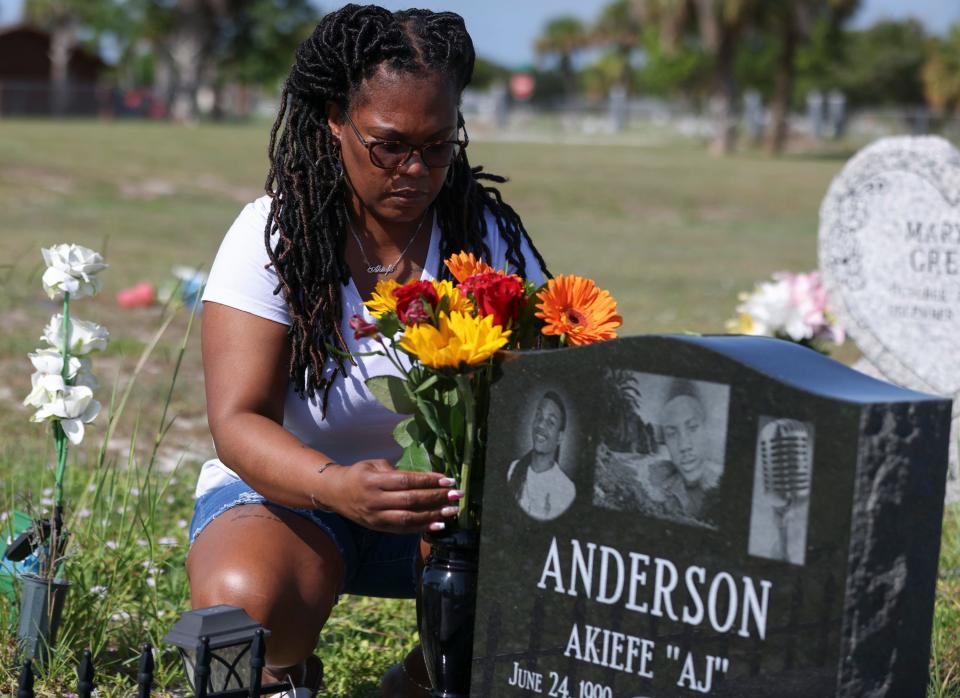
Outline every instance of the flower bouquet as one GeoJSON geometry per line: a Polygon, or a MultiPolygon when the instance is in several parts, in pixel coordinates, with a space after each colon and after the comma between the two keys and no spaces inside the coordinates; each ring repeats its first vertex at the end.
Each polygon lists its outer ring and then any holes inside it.
{"type": "Polygon", "coordinates": [[[401,285],[393,281],[380,281],[367,305],[375,323],[357,314],[349,321],[356,338],[372,337],[380,348],[369,353],[388,357],[400,375],[370,377],[366,382],[373,394],[389,409],[408,416],[396,426],[393,436],[404,450],[398,468],[439,471],[457,482],[464,493],[455,525],[445,532],[425,536],[432,547],[421,578],[417,607],[419,632],[425,664],[435,695],[466,696],[469,690],[481,504],[477,493],[482,487],[490,388],[497,363],[509,356],[508,350],[581,345],[615,337],[621,321],[613,298],[587,278],[560,275],[539,287],[519,276],[496,270],[463,251],[444,261],[456,281],[419,281],[401,285]]]}
{"type": "Polygon", "coordinates": [[[504,351],[586,344],[615,337],[621,321],[613,298],[587,278],[560,275],[539,287],[519,276],[496,270],[469,254],[461,252],[444,261],[456,281],[418,281],[401,285],[394,281],[379,281],[367,306],[376,322],[369,322],[358,314],[349,321],[356,337],[373,337],[381,347],[369,354],[387,356],[401,376],[374,376],[366,381],[372,393],[389,409],[408,416],[394,430],[395,439],[404,450],[398,468],[441,472],[457,481],[464,492],[457,521],[460,529],[476,530],[479,525],[479,498],[475,493],[483,481],[482,466],[488,435],[486,418],[490,388],[496,362],[507,356],[504,351]]]}
{"type": "Polygon", "coordinates": [[[826,354],[831,345],[841,345],[845,339],[845,331],[829,309],[824,288],[818,270],[806,273],[780,272],[773,274],[772,281],[757,284],[752,292],[739,294],[740,304],[735,308],[738,315],[725,324],[729,332],[740,334],[770,336],[798,343],[826,354]]]}

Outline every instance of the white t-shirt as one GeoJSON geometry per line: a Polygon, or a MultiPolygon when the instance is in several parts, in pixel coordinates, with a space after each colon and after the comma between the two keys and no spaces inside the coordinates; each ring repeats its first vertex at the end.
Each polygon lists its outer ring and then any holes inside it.
{"type": "MultiPolygon", "coordinates": [[[[402,418],[381,405],[365,386],[365,379],[373,376],[399,373],[386,357],[357,357],[357,367],[345,361],[346,377],[338,375],[330,390],[326,418],[322,418],[322,393],[311,399],[300,399],[291,384],[285,400],[283,426],[308,446],[321,451],[337,462],[347,464],[370,458],[398,459],[403,452],[392,437],[392,430],[402,418]]],[[[270,197],[263,196],[245,207],[226,234],[213,264],[202,300],[219,303],[286,325],[291,324],[283,293],[274,295],[278,277],[274,270],[265,268],[269,261],[264,244],[264,234],[270,206],[270,197]]],[[[350,352],[371,351],[379,347],[372,338],[355,339],[348,323],[353,314],[361,314],[369,321],[373,320],[352,280],[341,289],[342,315],[342,332],[350,352]]],[[[196,490],[197,497],[240,478],[217,458],[203,464],[196,490]]],[[[505,268],[507,247],[492,217],[488,212],[486,244],[491,253],[490,264],[497,269],[505,268]]],[[[420,280],[433,280],[441,263],[439,246],[441,233],[435,221],[432,229],[428,254],[420,280]]],[[[542,271],[528,244],[524,240],[521,247],[526,267],[526,278],[537,284],[543,283],[542,271]]]]}
{"type": "MultiPolygon", "coordinates": [[[[576,495],[576,489],[574,484],[555,461],[546,471],[538,472],[529,467],[523,488],[520,493],[518,501],[519,506],[534,519],[544,521],[551,520],[564,512],[572,503],[576,495]]],[[[507,479],[511,478],[519,460],[515,460],[509,465],[507,479]]]]}

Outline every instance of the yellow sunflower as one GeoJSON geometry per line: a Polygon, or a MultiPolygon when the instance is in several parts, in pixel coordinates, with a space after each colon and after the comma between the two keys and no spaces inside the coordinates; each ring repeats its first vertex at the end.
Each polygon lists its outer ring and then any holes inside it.
{"type": "Polygon", "coordinates": [[[400,341],[400,346],[430,368],[458,368],[464,364],[475,365],[486,360],[507,343],[510,333],[493,324],[492,316],[480,318],[460,312],[454,312],[449,315],[441,314],[438,327],[425,323],[408,327],[400,341]]]}
{"type": "Polygon", "coordinates": [[[459,312],[466,314],[472,314],[474,310],[474,305],[470,299],[449,281],[446,280],[442,281],[433,281],[434,285],[441,303],[444,297],[448,298],[448,313],[459,312]]]}
{"type": "Polygon", "coordinates": [[[492,267],[472,254],[472,253],[461,252],[450,256],[444,263],[458,282],[461,283],[475,274],[495,271],[492,267]]]}
{"type": "Polygon", "coordinates": [[[583,345],[616,337],[616,328],[622,324],[622,317],[616,314],[616,302],[608,292],[597,287],[593,281],[584,277],[560,275],[548,281],[547,286],[537,294],[537,316],[545,321],[543,334],[564,336],[571,345],[583,345]]]}
{"type": "Polygon", "coordinates": [[[385,314],[396,310],[397,301],[394,292],[401,284],[393,280],[381,280],[377,282],[370,301],[366,301],[364,305],[369,308],[371,313],[374,317],[379,318],[385,314]]]}

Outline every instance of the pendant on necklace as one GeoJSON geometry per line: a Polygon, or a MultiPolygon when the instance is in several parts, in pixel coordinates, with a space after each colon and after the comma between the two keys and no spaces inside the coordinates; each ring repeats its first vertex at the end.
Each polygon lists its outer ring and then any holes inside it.
{"type": "Polygon", "coordinates": [[[367,272],[371,274],[387,274],[391,273],[395,270],[396,266],[395,265],[385,266],[381,264],[376,265],[367,267],[367,272]]]}

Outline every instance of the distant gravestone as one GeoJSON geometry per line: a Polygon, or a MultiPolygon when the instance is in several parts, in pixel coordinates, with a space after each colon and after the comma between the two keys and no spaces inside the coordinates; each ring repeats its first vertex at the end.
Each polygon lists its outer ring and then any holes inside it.
{"type": "Polygon", "coordinates": [[[845,94],[835,89],[828,93],[827,100],[826,119],[828,126],[830,138],[835,139],[842,138],[846,130],[847,108],[847,103],[845,94]]]}
{"type": "Polygon", "coordinates": [[[759,143],[763,137],[766,121],[766,114],[763,103],[762,95],[755,89],[750,89],[745,91],[743,98],[743,114],[747,132],[749,139],[755,143],[759,143]]]}
{"type": "Polygon", "coordinates": [[[691,696],[925,696],[940,537],[951,402],[879,382],[800,346],[760,337],[637,337],[562,351],[526,353],[508,363],[492,389],[471,695],[504,697],[536,695],[583,698],[691,696]]]}
{"type": "MultiPolygon", "coordinates": [[[[820,211],[819,264],[831,306],[865,357],[856,368],[912,389],[955,398],[960,394],[960,363],[957,359],[960,342],[960,152],[939,137],[898,137],[879,140],[852,158],[830,187],[820,211]]],[[[960,498],[957,449],[960,400],[955,399],[948,502],[960,498]]]]}
{"type": "Polygon", "coordinates": [[[627,92],[624,86],[618,84],[610,88],[608,99],[608,104],[612,131],[618,133],[623,132],[626,128],[629,117],[629,105],[627,92]]]}
{"type": "Polygon", "coordinates": [[[806,97],[806,110],[810,133],[817,139],[822,139],[825,134],[824,103],[824,98],[821,92],[815,90],[808,93],[806,97]]]}

